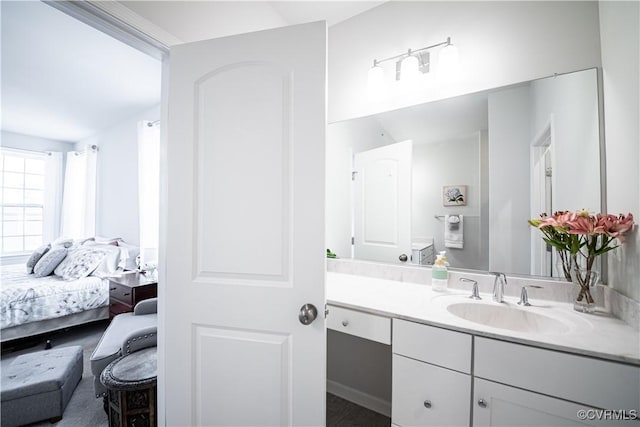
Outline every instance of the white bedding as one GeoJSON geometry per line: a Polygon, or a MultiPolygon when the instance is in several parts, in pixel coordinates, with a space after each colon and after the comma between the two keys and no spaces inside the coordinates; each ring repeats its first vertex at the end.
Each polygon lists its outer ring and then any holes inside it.
{"type": "Polygon", "coordinates": [[[109,305],[109,293],[108,280],[93,276],[89,276],[78,280],[66,281],[57,276],[53,275],[37,279],[33,274],[27,274],[24,264],[0,266],[0,325],[2,329],[37,321],[56,318],[109,305]]]}

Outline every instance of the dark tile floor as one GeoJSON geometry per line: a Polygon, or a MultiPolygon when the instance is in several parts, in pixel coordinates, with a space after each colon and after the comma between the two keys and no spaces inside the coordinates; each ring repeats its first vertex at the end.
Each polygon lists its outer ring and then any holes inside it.
{"type": "Polygon", "coordinates": [[[327,427],[347,427],[352,426],[375,427],[388,427],[392,424],[390,418],[345,400],[332,394],[327,393],[327,427]]]}

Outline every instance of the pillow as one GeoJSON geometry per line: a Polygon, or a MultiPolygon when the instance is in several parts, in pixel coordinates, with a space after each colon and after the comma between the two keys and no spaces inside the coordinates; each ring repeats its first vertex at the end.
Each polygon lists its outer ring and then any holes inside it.
{"type": "Polygon", "coordinates": [[[68,250],[63,247],[56,247],[58,248],[53,248],[44,254],[36,264],[34,267],[34,273],[35,277],[44,277],[50,275],[56,268],[65,258],[67,255],[68,250]]]}
{"type": "Polygon", "coordinates": [[[121,241],[123,241],[123,239],[119,237],[112,237],[96,236],[92,239],[97,243],[116,245],[121,241]]]}
{"type": "Polygon", "coordinates": [[[86,241],[83,246],[86,247],[99,248],[105,251],[105,256],[102,261],[98,266],[90,275],[101,277],[105,277],[114,275],[118,269],[121,255],[121,249],[116,245],[97,243],[93,241],[86,241]]]}
{"type": "Polygon", "coordinates": [[[50,248],[50,244],[46,244],[41,246],[35,250],[31,255],[26,264],[28,274],[32,274],[34,272],[34,268],[37,263],[41,258],[50,248]]]}
{"type": "Polygon", "coordinates": [[[103,260],[106,255],[106,251],[102,248],[86,247],[82,246],[69,252],[67,256],[55,269],[54,273],[65,281],[76,280],[87,276],[94,271],[103,260]]]}
{"type": "Polygon", "coordinates": [[[74,243],[74,240],[70,238],[62,237],[57,238],[59,239],[54,240],[51,244],[52,247],[56,247],[58,246],[62,247],[67,248],[71,247],[74,243]]]}

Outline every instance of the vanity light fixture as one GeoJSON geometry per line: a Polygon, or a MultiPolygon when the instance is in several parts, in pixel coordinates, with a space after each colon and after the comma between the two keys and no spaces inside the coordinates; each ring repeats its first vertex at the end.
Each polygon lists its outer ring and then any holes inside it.
{"type": "Polygon", "coordinates": [[[415,50],[409,49],[407,52],[380,60],[374,59],[373,66],[369,69],[368,80],[370,88],[376,88],[383,84],[384,76],[384,70],[380,66],[381,62],[396,61],[396,71],[395,80],[412,80],[421,74],[429,73],[430,69],[430,55],[429,50],[439,47],[444,46],[440,52],[438,68],[445,71],[451,70],[457,64],[458,56],[457,48],[451,43],[451,39],[449,36],[446,41],[415,50]]]}

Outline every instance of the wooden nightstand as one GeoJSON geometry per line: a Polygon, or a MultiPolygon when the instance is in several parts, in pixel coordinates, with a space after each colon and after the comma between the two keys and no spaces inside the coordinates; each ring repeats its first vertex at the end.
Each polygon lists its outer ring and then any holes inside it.
{"type": "Polygon", "coordinates": [[[134,272],[115,277],[109,278],[110,303],[109,312],[110,319],[119,314],[133,311],[134,307],[139,301],[157,296],[157,282],[146,277],[138,272],[134,272]]]}

